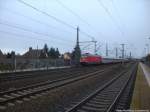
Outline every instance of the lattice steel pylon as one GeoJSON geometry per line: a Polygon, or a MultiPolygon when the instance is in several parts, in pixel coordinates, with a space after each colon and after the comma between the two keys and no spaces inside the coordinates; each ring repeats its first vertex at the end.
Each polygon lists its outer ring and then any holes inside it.
{"type": "Polygon", "coordinates": [[[77,38],[76,45],[74,49],[75,49],[75,62],[76,66],[79,66],[80,62],[81,52],[79,42],[79,27],[77,27],[77,38]]]}

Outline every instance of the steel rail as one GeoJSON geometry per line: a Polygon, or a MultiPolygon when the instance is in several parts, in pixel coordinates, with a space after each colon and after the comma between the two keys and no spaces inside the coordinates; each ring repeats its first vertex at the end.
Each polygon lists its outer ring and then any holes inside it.
{"type": "MultiPolygon", "coordinates": [[[[20,94],[18,92],[22,92],[26,90],[18,91],[17,93],[17,89],[15,92],[15,94],[19,94],[16,96],[13,96],[13,94],[11,98],[11,96],[12,95],[8,92],[10,94],[10,98],[3,100],[0,101],[0,105],[4,105],[10,102],[13,102],[17,100],[21,100],[21,99],[29,97],[34,95],[39,94],[43,92],[51,90],[56,88],[61,87],[74,82],[82,80],[87,78],[92,77],[96,75],[100,75],[98,74],[101,73],[105,72],[105,70],[98,70],[100,71],[93,72],[88,74],[84,76],[81,76],[67,79],[63,79],[58,81],[54,81],[53,84],[51,81],[51,84],[36,90],[36,88],[31,91],[27,90],[30,88],[28,88],[24,94],[20,94]],[[47,87],[48,86],[50,87],[47,87]]],[[[2,93],[0,93],[4,95],[6,94],[2,93]]],[[[111,66],[109,69],[112,68],[111,66]]]]}
{"type": "MultiPolygon", "coordinates": [[[[134,86],[134,82],[136,77],[136,74],[137,70],[135,69],[134,68],[131,72],[130,70],[131,74],[130,72],[131,75],[124,86],[120,91],[113,103],[112,103],[107,111],[108,112],[113,112],[116,108],[119,103],[120,98],[122,97],[127,88],[127,86],[131,86],[132,90],[133,88],[132,87],[134,86]],[[130,83],[131,83],[131,84],[130,85],[130,83]]],[[[137,65],[135,65],[135,68],[137,68],[137,65]]],[[[129,95],[129,97],[130,97],[130,96],[129,95]]]]}
{"type": "MultiPolygon", "coordinates": [[[[35,87],[42,86],[54,83],[65,80],[70,79],[72,78],[81,76],[81,75],[93,73],[95,71],[100,71],[96,69],[93,70],[88,71],[84,72],[86,71],[78,71],[70,73],[67,74],[67,77],[63,77],[63,75],[60,79],[56,80],[55,79],[50,81],[47,81],[35,84],[29,85],[24,87],[18,88],[11,90],[4,91],[0,92],[0,96],[1,96],[5,94],[9,94],[13,92],[21,91],[25,89],[34,88],[35,87]],[[72,76],[70,76],[74,74],[78,74],[79,75],[72,76]],[[69,74],[69,78],[68,76],[69,74]]],[[[104,70],[107,68],[103,69],[104,70]]],[[[111,68],[110,66],[109,68],[111,68]]],[[[66,75],[65,73],[64,75],[66,75]]]]}
{"type": "Polygon", "coordinates": [[[113,111],[118,102],[119,99],[122,95],[130,81],[134,76],[134,74],[135,70],[130,71],[131,73],[129,74],[131,74],[129,78],[127,80],[123,87],[119,92],[119,93],[112,104],[110,106],[107,111],[108,112],[109,112],[113,111]]]}
{"type": "MultiPolygon", "coordinates": [[[[80,102],[75,105],[71,108],[66,111],[67,112],[76,112],[79,108],[80,110],[80,106],[81,107],[88,102],[93,98],[96,96],[101,92],[106,89],[107,89],[107,87],[111,86],[115,81],[121,79],[119,78],[125,74],[127,74],[131,71],[123,71],[123,72],[119,74],[119,75],[115,77],[104,85],[94,92],[85,98],[80,102]]],[[[110,110],[111,109],[113,105],[117,98],[116,98],[112,105],[110,106],[110,110]]],[[[131,70],[134,68],[135,68],[134,66],[131,70]]]]}

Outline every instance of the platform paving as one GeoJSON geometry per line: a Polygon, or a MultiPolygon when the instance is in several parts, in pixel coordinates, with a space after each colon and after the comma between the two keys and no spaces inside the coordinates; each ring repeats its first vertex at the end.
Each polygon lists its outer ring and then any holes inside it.
{"type": "Polygon", "coordinates": [[[135,85],[135,86],[134,90],[131,104],[130,109],[134,111],[132,112],[150,112],[150,67],[149,67],[142,63],[139,63],[137,74],[135,85]]]}
{"type": "Polygon", "coordinates": [[[142,63],[140,63],[140,67],[141,66],[144,73],[146,79],[149,85],[150,88],[150,67],[149,67],[146,65],[142,63]]]}

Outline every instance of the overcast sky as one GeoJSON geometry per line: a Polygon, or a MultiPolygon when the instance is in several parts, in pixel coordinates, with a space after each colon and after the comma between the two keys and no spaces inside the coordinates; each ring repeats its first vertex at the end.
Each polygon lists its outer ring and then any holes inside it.
{"type": "MultiPolygon", "coordinates": [[[[115,56],[115,50],[116,46],[121,51],[121,45],[119,44],[125,43],[126,55],[131,51],[133,56],[138,57],[145,55],[144,47],[146,48],[145,44],[150,44],[149,36],[150,38],[150,0],[19,0],[0,0],[0,49],[4,52],[14,50],[18,53],[23,53],[27,51],[29,46],[36,48],[42,48],[46,42],[50,48],[52,46],[58,48],[62,52],[72,51],[76,43],[76,31],[75,29],[78,25],[80,29],[80,41],[91,41],[93,36],[97,42],[98,40],[98,53],[104,56],[106,43],[108,44],[109,53],[110,57],[115,56]],[[32,6],[38,10],[38,11],[26,5],[21,2],[22,1],[32,6]],[[58,19],[58,21],[54,20],[52,16],[58,19]],[[42,10],[45,14],[38,12],[42,10]],[[45,15],[48,14],[49,16],[45,15]]],[[[93,43],[85,43],[80,45],[83,52],[91,52],[92,54],[94,48],[93,43]]],[[[148,53],[148,47],[147,50],[148,53]]]]}

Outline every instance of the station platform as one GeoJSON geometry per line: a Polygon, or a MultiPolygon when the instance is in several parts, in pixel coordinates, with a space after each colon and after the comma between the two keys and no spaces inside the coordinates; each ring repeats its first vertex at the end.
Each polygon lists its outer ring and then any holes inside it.
{"type": "Polygon", "coordinates": [[[132,100],[130,108],[133,112],[150,112],[150,67],[149,67],[146,65],[142,63],[139,63],[137,74],[135,85],[135,88],[134,88],[132,100]]]}

